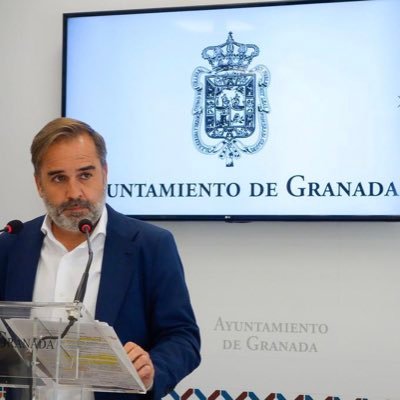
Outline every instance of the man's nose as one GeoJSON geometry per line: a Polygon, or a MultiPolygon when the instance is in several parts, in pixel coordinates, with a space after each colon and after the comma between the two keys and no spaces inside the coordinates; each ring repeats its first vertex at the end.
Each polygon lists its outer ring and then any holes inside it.
{"type": "Polygon", "coordinates": [[[71,179],[68,183],[67,188],[67,192],[66,194],[68,198],[72,199],[81,198],[82,196],[82,187],[79,181],[71,179]]]}

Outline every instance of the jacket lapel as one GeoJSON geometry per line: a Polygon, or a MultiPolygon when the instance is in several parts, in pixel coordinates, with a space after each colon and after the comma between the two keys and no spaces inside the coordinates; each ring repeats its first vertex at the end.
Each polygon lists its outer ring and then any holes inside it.
{"type": "Polygon", "coordinates": [[[108,218],[106,239],[103,258],[100,283],[95,316],[97,320],[104,321],[113,326],[128,288],[131,282],[134,269],[136,254],[136,246],[134,241],[138,231],[134,231],[130,230],[128,234],[123,218],[127,218],[120,215],[108,206],[108,218]]]}

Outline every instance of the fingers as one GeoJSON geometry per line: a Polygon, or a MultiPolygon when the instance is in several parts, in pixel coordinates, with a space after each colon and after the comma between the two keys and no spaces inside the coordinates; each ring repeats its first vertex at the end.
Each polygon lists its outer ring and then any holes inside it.
{"type": "Polygon", "coordinates": [[[143,348],[133,342],[129,342],[125,344],[124,348],[128,355],[129,359],[130,359],[147,389],[148,389],[152,386],[154,378],[154,368],[153,364],[149,355],[143,348]]]}

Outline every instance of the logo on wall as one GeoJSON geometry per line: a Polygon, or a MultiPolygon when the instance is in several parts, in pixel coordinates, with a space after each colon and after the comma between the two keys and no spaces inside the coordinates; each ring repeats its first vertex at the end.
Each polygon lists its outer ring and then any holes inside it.
{"type": "Polygon", "coordinates": [[[267,115],[270,110],[267,97],[267,90],[270,80],[270,73],[264,65],[259,65],[249,70],[249,66],[253,59],[259,55],[259,49],[256,45],[239,43],[234,40],[232,32],[229,32],[226,42],[220,45],[206,47],[202,52],[202,57],[210,63],[212,70],[200,66],[195,69],[192,76],[192,86],[195,92],[193,111],[194,116],[192,134],[195,145],[202,154],[218,154],[220,159],[224,159],[227,167],[234,167],[234,160],[240,158],[242,153],[251,155],[261,150],[267,141],[268,137],[268,126],[267,115]]]}

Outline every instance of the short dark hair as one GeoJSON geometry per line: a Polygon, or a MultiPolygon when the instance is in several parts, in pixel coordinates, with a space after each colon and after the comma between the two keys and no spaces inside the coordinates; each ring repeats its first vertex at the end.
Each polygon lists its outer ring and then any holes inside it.
{"type": "Polygon", "coordinates": [[[100,160],[102,166],[106,166],[106,156],[107,154],[106,145],[103,137],[87,124],[81,121],[69,118],[56,118],[44,126],[35,136],[31,145],[31,160],[34,167],[34,171],[35,175],[38,175],[43,157],[45,153],[52,144],[60,140],[65,139],[74,138],[84,134],[90,135],[95,145],[97,154],[100,160]]]}

